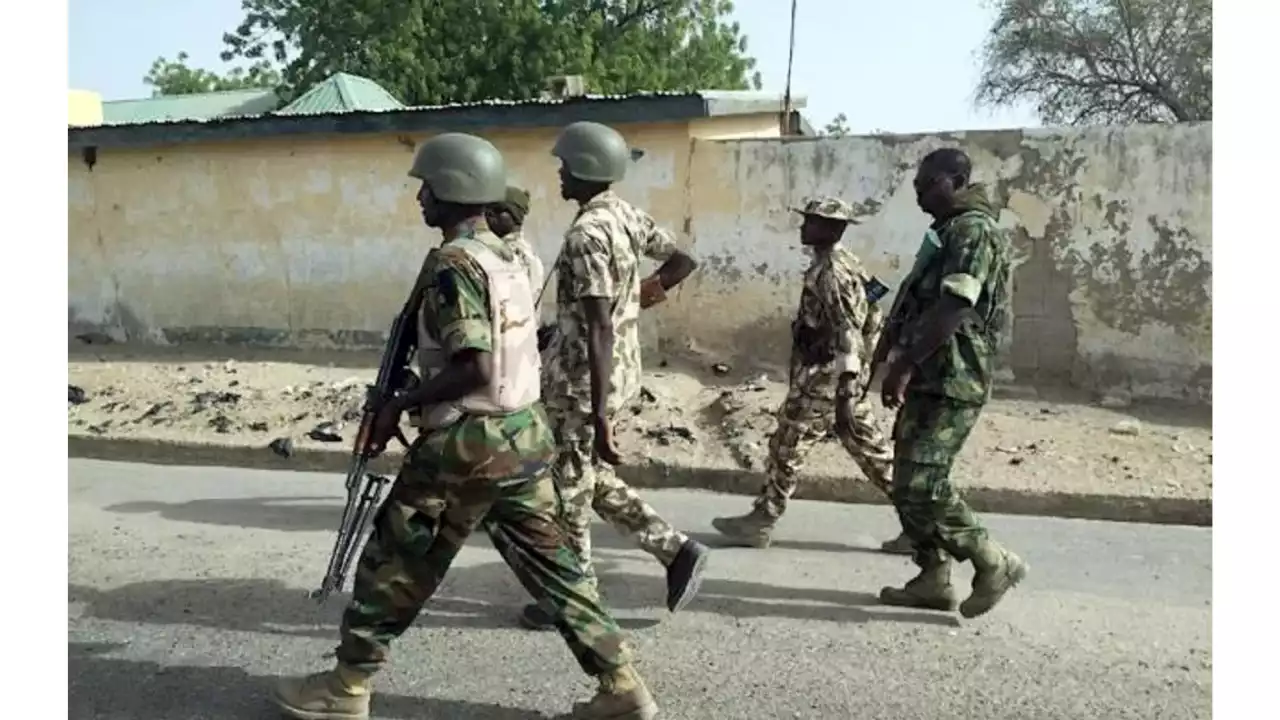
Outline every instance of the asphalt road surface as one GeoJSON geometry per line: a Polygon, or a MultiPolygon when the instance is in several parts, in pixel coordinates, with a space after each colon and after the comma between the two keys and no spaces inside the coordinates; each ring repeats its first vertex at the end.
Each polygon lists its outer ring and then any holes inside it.
{"type": "MultiPolygon", "coordinates": [[[[607,600],[634,635],[645,674],[668,719],[940,720],[971,717],[993,720],[1207,718],[1211,716],[1211,530],[989,515],[989,527],[1033,565],[1028,580],[990,615],[970,622],[942,613],[876,607],[873,595],[885,584],[902,582],[912,574],[908,561],[869,550],[896,531],[890,509],[797,501],[786,517],[774,549],[717,549],[699,598],[676,617],[664,612],[662,569],[609,527],[596,525],[597,562],[607,600]]],[[[342,502],[340,476],[211,468],[180,468],[71,460],[70,465],[69,653],[71,718],[106,720],[250,720],[279,717],[266,696],[274,677],[328,667],[344,594],[321,608],[305,596],[323,574],[342,502]]],[[[395,645],[393,664],[380,677],[372,707],[375,718],[482,720],[553,717],[593,691],[556,634],[524,632],[513,619],[525,596],[482,534],[465,549],[420,621],[395,645]]],[[[709,539],[711,517],[746,510],[748,498],[687,491],[647,492],[648,500],[677,526],[709,539]]],[[[957,579],[967,588],[967,566],[957,579]]]]}

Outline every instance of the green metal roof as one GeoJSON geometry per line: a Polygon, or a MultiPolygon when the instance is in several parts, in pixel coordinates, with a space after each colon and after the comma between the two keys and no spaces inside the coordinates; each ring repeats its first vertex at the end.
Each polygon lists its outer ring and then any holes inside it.
{"type": "MultiPolygon", "coordinates": [[[[728,91],[704,91],[700,92],[658,92],[519,100],[490,100],[434,106],[404,107],[398,103],[387,109],[340,109],[285,113],[279,111],[201,119],[140,121],[68,128],[69,151],[78,151],[90,147],[145,147],[188,143],[219,142],[277,136],[460,131],[485,134],[496,127],[521,128],[558,128],[575,121],[588,120],[608,124],[683,122],[693,119],[779,111],[782,99],[763,93],[728,91]]],[[[803,96],[792,99],[795,110],[805,107],[803,96]]]]}
{"type": "Polygon", "coordinates": [[[103,102],[103,123],[108,125],[153,123],[157,122],[190,120],[201,121],[230,116],[261,115],[272,111],[279,107],[281,101],[274,91],[269,89],[247,89],[228,91],[103,102]]]}
{"type": "Polygon", "coordinates": [[[366,78],[345,73],[335,73],[275,113],[281,115],[298,115],[364,111],[380,111],[400,109],[405,107],[402,103],[376,82],[366,78]]]}

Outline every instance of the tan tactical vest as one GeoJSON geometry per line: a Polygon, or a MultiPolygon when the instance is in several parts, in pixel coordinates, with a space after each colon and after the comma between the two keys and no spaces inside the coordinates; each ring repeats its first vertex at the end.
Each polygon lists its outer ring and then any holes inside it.
{"type": "MultiPolygon", "coordinates": [[[[452,403],[423,407],[420,419],[415,425],[426,428],[441,428],[456,422],[464,415],[501,415],[524,409],[540,399],[541,362],[537,347],[537,317],[534,294],[527,269],[518,257],[507,262],[478,240],[463,238],[452,241],[451,247],[465,251],[484,271],[488,279],[489,308],[492,325],[492,383],[452,403]]],[[[448,361],[441,347],[425,328],[425,302],[417,314],[419,372],[424,382],[442,370],[448,361]]]]}

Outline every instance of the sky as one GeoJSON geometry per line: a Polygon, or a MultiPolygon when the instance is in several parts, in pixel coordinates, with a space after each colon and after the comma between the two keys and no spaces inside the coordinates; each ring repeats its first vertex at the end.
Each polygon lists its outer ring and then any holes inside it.
{"type": "MultiPolygon", "coordinates": [[[[974,109],[971,96],[979,73],[978,52],[993,14],[981,0],[915,0],[899,3],[858,0],[798,0],[795,57],[792,75],[793,94],[807,97],[806,117],[819,128],[841,112],[854,132],[914,132],[1039,126],[1034,113],[1025,108],[995,111],[974,109]]],[[[141,81],[157,56],[173,57],[186,50],[193,65],[219,70],[227,66],[219,59],[222,33],[232,29],[243,18],[239,0],[69,0],[70,88],[98,91],[106,100],[148,97],[151,89],[141,81]]],[[[785,87],[790,17],[790,0],[739,0],[734,15],[748,38],[748,52],[757,59],[765,90],[781,93],[785,87]]]]}

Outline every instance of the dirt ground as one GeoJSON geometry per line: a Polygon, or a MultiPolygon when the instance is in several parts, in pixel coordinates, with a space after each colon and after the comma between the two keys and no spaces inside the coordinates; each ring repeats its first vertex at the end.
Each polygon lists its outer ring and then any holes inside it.
{"type": "MultiPolygon", "coordinates": [[[[135,356],[125,351],[93,348],[69,354],[69,434],[256,446],[278,454],[294,448],[350,448],[365,383],[373,381],[375,358],[368,355],[337,355],[318,365],[315,354],[274,352],[223,359],[215,353],[135,356]]],[[[1075,493],[1098,493],[1140,497],[1209,498],[1212,494],[1212,430],[1207,412],[1144,406],[1110,408],[1023,393],[1023,397],[1000,397],[988,406],[958,465],[956,478],[962,485],[1075,493]]],[[[621,425],[619,439],[626,455],[679,465],[762,469],[775,410],[786,389],[779,376],[736,377],[732,369],[707,364],[701,367],[659,367],[646,373],[644,389],[621,425]]],[[[805,469],[816,474],[857,475],[857,470],[833,439],[816,448],[805,469]]],[[[876,404],[885,432],[891,427],[891,416],[876,404]]]]}

